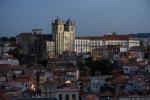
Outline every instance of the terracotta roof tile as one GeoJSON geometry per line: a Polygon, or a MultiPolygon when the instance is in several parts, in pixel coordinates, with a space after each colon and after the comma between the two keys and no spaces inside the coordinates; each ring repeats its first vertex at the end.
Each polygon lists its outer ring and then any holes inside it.
{"type": "Polygon", "coordinates": [[[104,35],[103,38],[105,40],[129,40],[129,36],[127,35],[104,35]]]}
{"type": "Polygon", "coordinates": [[[76,39],[82,39],[95,40],[129,40],[129,36],[127,35],[106,35],[102,36],[90,36],[80,37],[76,37],[76,39]]]}

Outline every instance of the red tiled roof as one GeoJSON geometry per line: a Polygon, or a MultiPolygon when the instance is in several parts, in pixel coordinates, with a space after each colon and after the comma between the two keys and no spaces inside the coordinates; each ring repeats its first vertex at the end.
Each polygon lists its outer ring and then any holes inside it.
{"type": "Polygon", "coordinates": [[[110,45],[106,48],[97,48],[93,50],[114,50],[122,48],[120,47],[124,47],[126,46],[116,45],[110,45]]]}
{"type": "Polygon", "coordinates": [[[129,38],[129,36],[127,35],[104,35],[103,38],[105,40],[128,40],[129,38]]]}
{"type": "Polygon", "coordinates": [[[19,45],[18,45],[14,42],[10,42],[10,45],[8,46],[15,47],[19,47],[19,45]]]}
{"type": "Polygon", "coordinates": [[[32,78],[30,77],[19,77],[9,82],[19,82],[24,83],[29,82],[33,82],[32,78]]]}
{"type": "Polygon", "coordinates": [[[67,88],[74,89],[78,89],[78,86],[74,83],[67,83],[69,84],[65,83],[64,84],[56,88],[59,88],[57,89],[67,88]]]}
{"type": "Polygon", "coordinates": [[[121,75],[117,77],[114,79],[114,82],[118,84],[123,83],[127,83],[129,79],[130,78],[125,77],[127,76],[121,75]]]}
{"type": "Polygon", "coordinates": [[[101,96],[113,96],[113,93],[109,92],[110,91],[106,91],[102,93],[101,92],[101,96]]]}
{"type": "Polygon", "coordinates": [[[102,36],[90,36],[80,37],[76,37],[76,39],[83,39],[96,40],[129,40],[129,36],[127,35],[106,35],[102,36]]]}
{"type": "Polygon", "coordinates": [[[0,100],[12,100],[9,98],[5,95],[0,95],[0,100]]]}
{"type": "Polygon", "coordinates": [[[94,94],[89,94],[88,96],[87,94],[87,99],[85,100],[96,100],[98,97],[94,94]]]}
{"type": "Polygon", "coordinates": [[[95,40],[102,40],[102,37],[100,36],[86,36],[82,37],[76,37],[76,39],[82,39],[95,40]]]}

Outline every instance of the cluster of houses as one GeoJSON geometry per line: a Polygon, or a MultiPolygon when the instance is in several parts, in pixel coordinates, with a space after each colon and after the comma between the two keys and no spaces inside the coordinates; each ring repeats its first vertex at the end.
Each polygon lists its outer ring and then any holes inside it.
{"type": "MultiPolygon", "coordinates": [[[[61,55],[56,53],[56,46],[54,41],[51,40],[52,36],[43,34],[39,28],[30,33],[23,33],[19,34],[16,38],[16,42],[9,41],[5,42],[0,42],[0,98],[5,98],[2,100],[22,100],[43,98],[45,100],[99,100],[149,100],[150,96],[150,58],[145,59],[144,57],[145,53],[140,41],[138,38],[131,38],[130,36],[126,35],[106,34],[108,35],[93,37],[75,37],[74,44],[74,51],[63,51],[61,55]],[[99,73],[97,73],[93,76],[90,69],[82,70],[78,68],[79,63],[85,64],[85,60],[90,57],[92,61],[100,61],[104,59],[111,61],[111,63],[117,62],[116,66],[109,75],[102,75],[99,73]],[[37,62],[43,59],[47,59],[46,67],[45,67],[37,62]],[[16,58],[16,53],[21,55],[24,58],[18,59],[16,58]]],[[[84,67],[86,66],[79,66],[84,67]]]]}
{"type": "Polygon", "coordinates": [[[18,65],[16,65],[0,64],[1,71],[0,78],[0,96],[4,95],[7,97],[12,98],[15,100],[19,100],[23,98],[54,98],[58,100],[86,100],[89,98],[96,98],[102,100],[130,100],[133,98],[137,100],[149,100],[150,96],[150,64],[146,64],[142,65],[140,63],[138,64],[133,64],[135,65],[129,64],[123,65],[121,69],[116,70],[112,70],[112,74],[110,75],[103,75],[97,74],[94,76],[90,75],[90,70],[87,70],[85,74],[83,75],[80,71],[80,70],[75,67],[70,66],[66,67],[50,66],[46,68],[42,67],[29,67],[18,65]]]}

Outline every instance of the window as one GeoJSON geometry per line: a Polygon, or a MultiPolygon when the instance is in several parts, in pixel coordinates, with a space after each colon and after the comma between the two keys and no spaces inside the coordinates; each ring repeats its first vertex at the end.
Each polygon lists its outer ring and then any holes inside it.
{"type": "Polygon", "coordinates": [[[95,42],[95,46],[97,46],[97,42],[95,42]]]}
{"type": "Polygon", "coordinates": [[[60,30],[62,30],[62,26],[60,26],[60,30]]]}
{"type": "Polygon", "coordinates": [[[65,100],[69,100],[69,95],[67,94],[66,93],[65,100]]]}
{"type": "Polygon", "coordinates": [[[71,27],[71,31],[73,31],[73,27],[71,27]]]}
{"type": "Polygon", "coordinates": [[[98,42],[98,43],[100,47],[100,42],[98,42]]]}
{"type": "Polygon", "coordinates": [[[92,42],[92,46],[94,46],[94,42],[92,42]]]}
{"type": "Polygon", "coordinates": [[[72,100],[76,100],[76,98],[75,94],[72,94],[72,100]]]}
{"type": "Polygon", "coordinates": [[[62,100],[62,94],[59,94],[59,100],[62,100]]]}

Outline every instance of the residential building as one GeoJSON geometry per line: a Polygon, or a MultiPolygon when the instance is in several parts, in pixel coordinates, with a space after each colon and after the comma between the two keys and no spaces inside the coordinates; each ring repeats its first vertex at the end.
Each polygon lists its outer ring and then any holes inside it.
{"type": "Polygon", "coordinates": [[[145,67],[145,71],[149,73],[150,73],[150,64],[147,64],[145,67]]]}
{"type": "Polygon", "coordinates": [[[46,47],[47,51],[46,49],[48,57],[49,59],[53,59],[55,56],[55,42],[53,41],[46,41],[46,47]]]}
{"type": "Polygon", "coordinates": [[[9,59],[0,59],[0,64],[4,64],[13,65],[19,65],[19,60],[17,59],[12,58],[14,59],[7,58],[9,59]]]}
{"type": "Polygon", "coordinates": [[[14,42],[1,42],[0,45],[0,54],[2,54],[6,53],[11,50],[15,50],[13,49],[18,48],[18,45],[14,42]]]}
{"type": "Polygon", "coordinates": [[[47,44],[45,46],[46,50],[45,48],[45,53],[48,59],[54,59],[55,55],[55,41],[52,40],[52,35],[50,34],[43,34],[42,36],[43,38],[45,43],[43,44],[47,44]]]}
{"type": "Polygon", "coordinates": [[[128,52],[128,58],[132,60],[132,59],[136,61],[137,62],[142,61],[144,57],[144,52],[143,52],[141,47],[137,46],[133,47],[132,46],[128,52]]]}
{"type": "Polygon", "coordinates": [[[100,87],[104,85],[105,83],[105,78],[103,77],[91,77],[91,90],[95,92],[99,92],[100,91],[100,87]]]}
{"type": "Polygon", "coordinates": [[[127,47],[119,45],[109,45],[105,48],[101,47],[102,48],[97,48],[92,50],[92,60],[94,61],[104,59],[108,59],[114,61],[119,60],[121,54],[127,52],[127,47]]]}
{"type": "Polygon", "coordinates": [[[140,46],[140,39],[136,38],[129,38],[128,45],[129,50],[131,47],[140,46]]]}
{"type": "Polygon", "coordinates": [[[149,100],[150,96],[149,95],[145,96],[132,95],[130,96],[120,96],[119,95],[118,100],[149,100]]]}
{"type": "Polygon", "coordinates": [[[66,83],[62,86],[64,87],[60,87],[55,90],[55,97],[59,100],[79,100],[79,90],[77,86],[75,84],[71,83],[67,82],[69,83],[66,83]]]}
{"type": "Polygon", "coordinates": [[[126,74],[135,74],[138,69],[139,69],[138,65],[132,64],[133,65],[127,64],[125,65],[123,65],[123,72],[126,74]]]}

